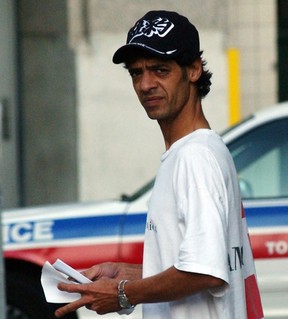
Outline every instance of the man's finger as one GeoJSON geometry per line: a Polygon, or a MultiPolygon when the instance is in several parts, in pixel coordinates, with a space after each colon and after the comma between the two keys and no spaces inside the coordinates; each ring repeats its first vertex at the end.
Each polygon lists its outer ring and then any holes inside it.
{"type": "Polygon", "coordinates": [[[101,271],[99,267],[98,266],[94,266],[81,272],[81,274],[90,279],[91,280],[97,280],[100,276],[101,278],[101,271]]]}
{"type": "Polygon", "coordinates": [[[55,315],[58,319],[59,318],[69,313],[73,312],[82,307],[85,305],[83,298],[80,299],[74,302],[68,304],[60,308],[55,311],[55,315]]]}
{"type": "Polygon", "coordinates": [[[64,291],[71,293],[80,293],[80,294],[85,292],[87,288],[87,285],[85,284],[79,284],[75,283],[75,284],[71,282],[71,284],[63,283],[59,283],[57,287],[59,290],[64,291]]]}

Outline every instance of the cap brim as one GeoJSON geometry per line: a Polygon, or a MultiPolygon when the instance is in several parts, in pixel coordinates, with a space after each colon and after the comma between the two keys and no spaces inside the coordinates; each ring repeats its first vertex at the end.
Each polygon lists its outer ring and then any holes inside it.
{"type": "Polygon", "coordinates": [[[118,64],[125,62],[126,62],[135,56],[135,53],[143,51],[144,52],[149,53],[153,56],[157,57],[166,58],[166,59],[175,57],[178,53],[177,50],[170,51],[169,53],[163,52],[161,52],[146,45],[142,43],[131,43],[123,46],[118,49],[114,54],[112,59],[113,63],[118,64]]]}
{"type": "Polygon", "coordinates": [[[129,57],[135,49],[135,47],[131,47],[131,45],[125,45],[121,47],[114,53],[112,61],[114,62],[112,63],[119,64],[125,62],[129,57]]]}

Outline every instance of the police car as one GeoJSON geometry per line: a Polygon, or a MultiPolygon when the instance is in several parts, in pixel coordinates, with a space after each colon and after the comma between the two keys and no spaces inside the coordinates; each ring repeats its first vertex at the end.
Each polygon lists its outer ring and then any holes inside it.
{"type": "MultiPolygon", "coordinates": [[[[4,212],[3,219],[4,253],[6,269],[7,304],[8,319],[45,319],[50,318],[39,280],[42,266],[46,260],[53,262],[59,258],[77,269],[85,269],[94,264],[106,261],[117,261],[138,263],[142,261],[143,238],[146,220],[147,203],[150,197],[153,180],[132,196],[125,196],[120,200],[18,209],[4,212]]],[[[223,133],[223,138],[233,156],[238,173],[257,271],[260,290],[266,318],[288,318],[288,117],[288,102],[257,113],[223,133]]],[[[81,311],[66,318],[88,318],[88,314],[81,311]]],[[[119,318],[118,314],[113,314],[108,318],[119,318]]],[[[95,313],[90,312],[91,318],[98,317],[95,313]]]]}

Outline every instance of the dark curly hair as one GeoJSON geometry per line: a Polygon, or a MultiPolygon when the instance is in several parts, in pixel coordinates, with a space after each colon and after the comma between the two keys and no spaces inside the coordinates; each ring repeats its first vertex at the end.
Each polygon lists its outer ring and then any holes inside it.
{"type": "MultiPolygon", "coordinates": [[[[203,69],[202,73],[200,77],[195,84],[197,88],[199,96],[203,99],[210,91],[212,73],[206,68],[207,61],[202,58],[203,51],[201,51],[199,56],[202,62],[202,69],[203,69]]],[[[175,58],[175,60],[181,68],[182,67],[183,67],[191,65],[195,59],[190,57],[189,55],[184,53],[178,57],[175,58]]]]}

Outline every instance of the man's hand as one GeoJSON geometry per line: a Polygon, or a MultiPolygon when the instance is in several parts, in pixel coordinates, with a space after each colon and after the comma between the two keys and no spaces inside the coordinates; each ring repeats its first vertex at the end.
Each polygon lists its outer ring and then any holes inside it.
{"type": "Polygon", "coordinates": [[[130,280],[140,279],[142,276],[142,265],[138,265],[122,263],[117,263],[107,262],[97,265],[96,265],[82,272],[82,274],[88,278],[93,281],[95,281],[101,278],[106,277],[116,279],[119,281],[123,279],[130,280]]]}
{"type": "Polygon", "coordinates": [[[76,301],[66,305],[56,310],[55,315],[58,319],[59,318],[84,306],[89,309],[98,313],[99,314],[103,314],[111,312],[116,312],[121,310],[118,301],[117,286],[118,288],[118,281],[114,279],[106,278],[101,278],[91,284],[70,284],[60,283],[57,288],[62,291],[71,292],[81,293],[81,298],[76,301]]]}
{"type": "Polygon", "coordinates": [[[82,272],[82,274],[94,282],[90,284],[68,284],[60,283],[57,289],[71,293],[73,292],[80,293],[82,297],[76,301],[66,305],[60,308],[55,312],[55,316],[59,318],[84,306],[89,309],[101,314],[120,311],[121,309],[118,302],[118,284],[122,279],[131,280],[140,279],[142,275],[142,265],[138,265],[119,263],[106,262],[92,267],[82,272]]]}

